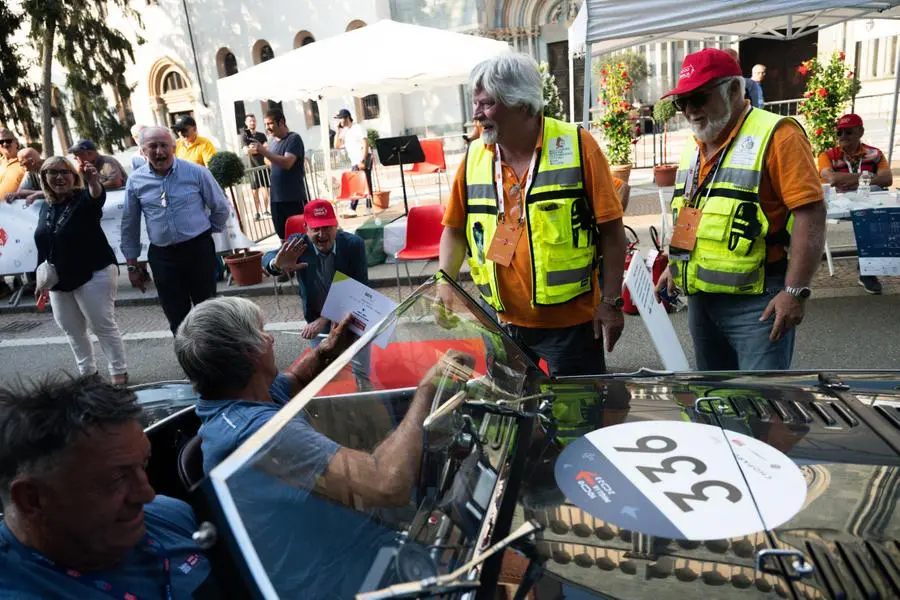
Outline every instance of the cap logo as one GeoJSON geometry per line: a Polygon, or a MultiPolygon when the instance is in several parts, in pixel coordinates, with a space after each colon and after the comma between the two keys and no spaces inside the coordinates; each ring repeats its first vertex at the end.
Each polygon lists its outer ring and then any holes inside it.
{"type": "Polygon", "coordinates": [[[323,207],[318,207],[320,208],[315,208],[313,211],[313,216],[316,217],[326,217],[327,215],[327,210],[323,207]]]}
{"type": "Polygon", "coordinates": [[[689,79],[694,75],[695,69],[693,65],[687,65],[682,68],[679,75],[679,79],[689,79]]]}

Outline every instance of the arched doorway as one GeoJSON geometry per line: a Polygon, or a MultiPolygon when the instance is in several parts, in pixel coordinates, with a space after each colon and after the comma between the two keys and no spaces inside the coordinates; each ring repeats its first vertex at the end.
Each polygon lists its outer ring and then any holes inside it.
{"type": "MultiPolygon", "coordinates": [[[[304,101],[304,115],[306,128],[310,129],[321,124],[318,103],[313,100],[304,101]]],[[[296,34],[294,40],[294,49],[308,45],[315,42],[315,38],[309,31],[303,30],[296,34]]]]}
{"type": "MultiPolygon", "coordinates": [[[[376,119],[380,117],[380,108],[379,99],[377,94],[373,94],[363,97],[358,97],[354,99],[355,105],[355,113],[357,116],[357,120],[361,122],[365,120],[376,119]]],[[[354,19],[347,24],[346,31],[348,32],[365,27],[367,24],[363,21],[359,19],[354,19]]]]}
{"type": "MultiPolygon", "coordinates": [[[[251,51],[254,63],[254,66],[270,60],[274,58],[275,54],[270,44],[265,39],[260,39],[255,42],[251,51]]],[[[275,102],[270,100],[261,103],[263,115],[266,111],[276,109],[283,110],[281,102],[275,102]]]]}
{"type": "Polygon", "coordinates": [[[171,127],[179,116],[193,115],[195,101],[191,81],[186,71],[171,58],[165,57],[156,61],[150,70],[149,81],[150,99],[157,125],[171,127]]]}

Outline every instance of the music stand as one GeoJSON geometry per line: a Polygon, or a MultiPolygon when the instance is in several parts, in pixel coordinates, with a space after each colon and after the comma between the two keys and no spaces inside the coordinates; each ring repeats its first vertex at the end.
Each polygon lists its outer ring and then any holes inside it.
{"type": "Polygon", "coordinates": [[[399,165],[400,167],[404,206],[404,216],[409,213],[403,165],[424,162],[424,153],[416,135],[402,136],[376,139],[375,144],[379,159],[382,165],[387,166],[399,165]]]}

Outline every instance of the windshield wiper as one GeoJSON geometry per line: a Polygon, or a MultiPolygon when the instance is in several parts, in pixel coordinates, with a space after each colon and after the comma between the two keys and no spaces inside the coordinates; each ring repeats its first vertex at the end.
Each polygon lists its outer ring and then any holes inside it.
{"type": "Polygon", "coordinates": [[[476,588],[480,585],[479,581],[466,580],[462,579],[474,568],[515,541],[540,530],[541,526],[537,521],[528,520],[509,535],[492,546],[478,556],[457,569],[447,574],[435,577],[430,577],[414,582],[395,584],[379,590],[357,594],[355,600],[378,600],[390,598],[416,598],[436,595],[476,588]]]}

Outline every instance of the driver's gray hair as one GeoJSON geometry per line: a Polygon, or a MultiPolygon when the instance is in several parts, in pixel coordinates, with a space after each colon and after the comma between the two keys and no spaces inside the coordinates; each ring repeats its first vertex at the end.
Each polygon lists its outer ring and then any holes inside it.
{"type": "Polygon", "coordinates": [[[176,141],[172,131],[166,128],[158,126],[148,126],[139,131],[139,145],[143,146],[148,138],[154,135],[163,134],[168,137],[173,145],[177,142],[176,141]]]}
{"type": "Polygon", "coordinates": [[[247,386],[256,368],[255,361],[265,350],[267,341],[264,329],[264,319],[260,308],[250,300],[238,297],[216,297],[198,304],[188,314],[177,329],[174,346],[177,360],[201,397],[210,400],[227,399],[247,386]]]}
{"type": "Polygon", "coordinates": [[[534,59],[527,55],[519,53],[510,53],[496,56],[481,62],[473,68],[469,80],[470,89],[473,95],[482,89],[490,97],[508,107],[526,107],[532,116],[541,113],[544,105],[542,80],[537,64],[534,59]]]}
{"type": "Polygon", "coordinates": [[[66,452],[79,435],[107,427],[137,421],[142,410],[133,391],[104,382],[95,375],[76,378],[53,376],[26,383],[20,380],[5,384],[0,389],[0,499],[8,513],[13,508],[10,495],[12,483],[17,479],[26,476],[44,476],[53,472],[66,452]]]}
{"type": "Polygon", "coordinates": [[[739,92],[740,98],[744,98],[746,93],[746,79],[742,76],[731,76],[720,79],[720,83],[727,80],[728,84],[722,83],[719,88],[719,91],[724,101],[727,102],[730,100],[729,93],[732,87],[732,82],[737,81],[739,85],[739,92]]]}

